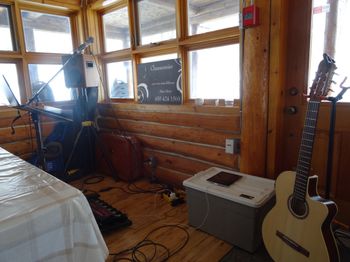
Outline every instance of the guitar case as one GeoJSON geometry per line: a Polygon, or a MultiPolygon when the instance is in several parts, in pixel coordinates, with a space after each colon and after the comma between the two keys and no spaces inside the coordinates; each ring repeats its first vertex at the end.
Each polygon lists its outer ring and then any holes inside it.
{"type": "Polygon", "coordinates": [[[117,177],[122,180],[128,182],[134,181],[143,176],[143,156],[141,144],[139,140],[134,136],[126,135],[122,135],[110,132],[99,132],[96,147],[96,156],[97,170],[112,176],[117,177]],[[109,167],[105,158],[109,158],[112,165],[116,172],[116,174],[112,174],[112,170],[109,167]],[[105,151],[106,156],[102,155],[102,151],[105,151]]]}

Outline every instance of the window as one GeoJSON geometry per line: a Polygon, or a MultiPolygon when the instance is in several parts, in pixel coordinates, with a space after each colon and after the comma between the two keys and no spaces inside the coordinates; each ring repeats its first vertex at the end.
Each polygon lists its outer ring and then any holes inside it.
{"type": "MultiPolygon", "coordinates": [[[[0,75],[1,79],[3,74],[4,75],[10,86],[15,96],[20,103],[20,97],[20,92],[18,80],[17,68],[16,64],[12,63],[0,63],[0,75]]],[[[2,96],[5,94],[1,93],[0,96],[0,105],[8,104],[7,101],[6,97],[2,96]]]]}
{"type": "MultiPolygon", "coordinates": [[[[130,98],[142,103],[139,96],[135,94],[137,81],[138,72],[132,72],[132,70],[139,70],[141,64],[179,58],[182,66],[181,70],[182,74],[180,78],[184,101],[192,103],[194,98],[215,99],[223,99],[230,101],[240,98],[240,69],[239,64],[240,58],[239,37],[240,31],[238,27],[239,15],[239,0],[231,0],[214,1],[206,0],[143,0],[131,1],[121,0],[106,7],[101,4],[95,6],[96,14],[100,16],[101,25],[104,29],[104,49],[101,55],[101,60],[104,65],[109,97],[113,99],[130,98]],[[128,13],[126,6],[133,11],[128,13]],[[130,28],[126,29],[129,20],[130,28]]],[[[124,103],[131,101],[124,99],[124,103]]]]}
{"type": "Polygon", "coordinates": [[[177,54],[173,53],[170,54],[162,55],[149,57],[141,58],[141,63],[148,63],[153,62],[166,60],[179,58],[178,57],[177,54]]]}
{"type": "Polygon", "coordinates": [[[130,60],[129,61],[125,61],[109,63],[107,65],[107,77],[109,93],[110,98],[134,98],[133,77],[132,68],[132,64],[130,60]]]}
{"type": "MultiPolygon", "coordinates": [[[[75,89],[68,89],[65,84],[64,74],[62,70],[45,88],[39,96],[39,100],[43,102],[63,101],[67,101],[72,99],[71,91],[75,89]]],[[[58,72],[62,65],[44,64],[28,64],[29,71],[32,91],[32,95],[35,95],[42,85],[52,78],[55,73],[58,72]]]]}
{"type": "Polygon", "coordinates": [[[199,34],[230,27],[239,26],[239,0],[233,0],[211,1],[208,0],[204,1],[192,0],[188,0],[188,27],[189,35],[199,34]]]}
{"type": "Polygon", "coordinates": [[[103,27],[104,31],[104,44],[105,52],[108,52],[130,48],[130,39],[129,24],[128,11],[127,7],[125,7],[106,14],[102,16],[103,27]]]}
{"type": "Polygon", "coordinates": [[[143,45],[152,43],[156,43],[167,40],[176,38],[176,11],[175,0],[160,1],[158,0],[139,0],[137,3],[137,9],[139,25],[139,32],[141,43],[139,44],[143,45]]]}
{"type": "MultiPolygon", "coordinates": [[[[313,3],[311,40],[310,54],[309,75],[309,81],[308,85],[311,86],[319,63],[322,59],[322,54],[326,53],[335,59],[337,68],[336,72],[340,75],[334,77],[338,85],[332,85],[333,93],[329,94],[335,96],[340,92],[339,84],[343,81],[345,76],[350,76],[350,51],[349,53],[350,38],[348,26],[350,23],[350,0],[344,0],[332,1],[324,0],[314,0],[313,3]],[[335,24],[337,28],[333,28],[335,24]]],[[[350,102],[350,92],[347,91],[340,102],[350,102]]],[[[349,80],[343,85],[350,86],[350,81],[349,80]]]]}
{"type": "Polygon", "coordinates": [[[21,12],[25,41],[26,51],[29,52],[60,53],[71,53],[73,49],[72,44],[72,38],[71,31],[70,18],[66,16],[55,15],[36,12],[30,11],[26,11],[22,10],[21,12]]]}
{"type": "Polygon", "coordinates": [[[240,97],[239,90],[240,75],[239,64],[239,44],[230,45],[197,50],[189,52],[190,64],[190,98],[193,99],[197,98],[212,99],[223,99],[231,101],[240,97]]]}
{"type": "Polygon", "coordinates": [[[11,26],[10,12],[10,8],[8,6],[0,5],[0,40],[1,38],[0,45],[0,50],[9,51],[14,51],[13,34],[11,26]]]}

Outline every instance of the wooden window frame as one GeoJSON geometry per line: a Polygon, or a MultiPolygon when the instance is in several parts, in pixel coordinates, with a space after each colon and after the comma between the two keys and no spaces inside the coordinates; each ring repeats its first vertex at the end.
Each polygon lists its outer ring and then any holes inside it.
{"type": "Polygon", "coordinates": [[[13,50],[8,51],[2,50],[0,52],[3,53],[17,53],[18,49],[17,38],[17,33],[16,28],[14,22],[14,11],[13,4],[0,2],[0,6],[8,9],[9,22],[10,32],[11,32],[12,46],[13,50]]]}
{"type": "MultiPolygon", "coordinates": [[[[221,46],[231,44],[240,44],[240,30],[238,26],[190,36],[188,34],[187,1],[181,0],[176,0],[176,30],[177,38],[157,43],[156,45],[136,45],[139,41],[137,40],[138,32],[137,28],[136,1],[128,0],[122,0],[107,7],[102,7],[102,2],[97,1],[91,8],[96,12],[93,13],[97,16],[99,23],[100,45],[104,47],[104,36],[102,27],[102,15],[127,5],[129,13],[129,23],[131,42],[131,48],[108,53],[104,52],[104,48],[101,48],[100,53],[101,64],[104,69],[106,63],[121,61],[127,57],[131,57],[133,66],[134,80],[134,99],[110,99],[111,102],[126,103],[137,103],[137,66],[142,57],[147,57],[167,54],[170,53],[177,53],[182,62],[182,75],[183,97],[183,104],[193,104],[194,100],[189,98],[189,65],[188,52],[194,50],[221,46]]],[[[104,79],[106,79],[106,70],[104,70],[104,79]]]]}
{"type": "MultiPolygon", "coordinates": [[[[61,6],[47,5],[41,3],[24,1],[9,0],[7,1],[1,1],[0,5],[6,5],[10,7],[13,28],[13,32],[15,40],[14,45],[17,49],[14,51],[0,51],[0,62],[14,63],[17,65],[18,81],[20,86],[21,102],[24,103],[32,96],[28,65],[29,64],[62,64],[61,59],[63,54],[32,52],[26,52],[23,27],[21,14],[21,10],[31,11],[55,15],[68,16],[70,21],[72,40],[73,47],[77,47],[79,42],[78,37],[82,31],[80,19],[81,11],[79,6],[75,6],[69,3],[61,6]]],[[[68,104],[72,101],[66,101],[64,102],[53,102],[56,104],[68,104]]]]}

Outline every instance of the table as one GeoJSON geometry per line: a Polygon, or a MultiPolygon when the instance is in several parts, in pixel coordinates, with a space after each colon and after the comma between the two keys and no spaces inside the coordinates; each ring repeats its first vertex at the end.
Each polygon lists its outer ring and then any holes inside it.
{"type": "Polygon", "coordinates": [[[85,196],[78,190],[14,155],[8,152],[0,147],[0,261],[4,262],[27,261],[55,261],[59,262],[70,261],[104,261],[108,255],[108,250],[85,196]]]}

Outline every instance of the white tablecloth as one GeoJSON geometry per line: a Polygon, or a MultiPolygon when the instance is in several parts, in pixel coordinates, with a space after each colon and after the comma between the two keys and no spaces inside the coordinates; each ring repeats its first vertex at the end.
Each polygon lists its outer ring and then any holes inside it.
{"type": "Polygon", "coordinates": [[[104,261],[108,255],[108,250],[85,197],[80,191],[0,148],[0,262],[31,261],[55,261],[60,262],[71,261],[104,261]]]}

